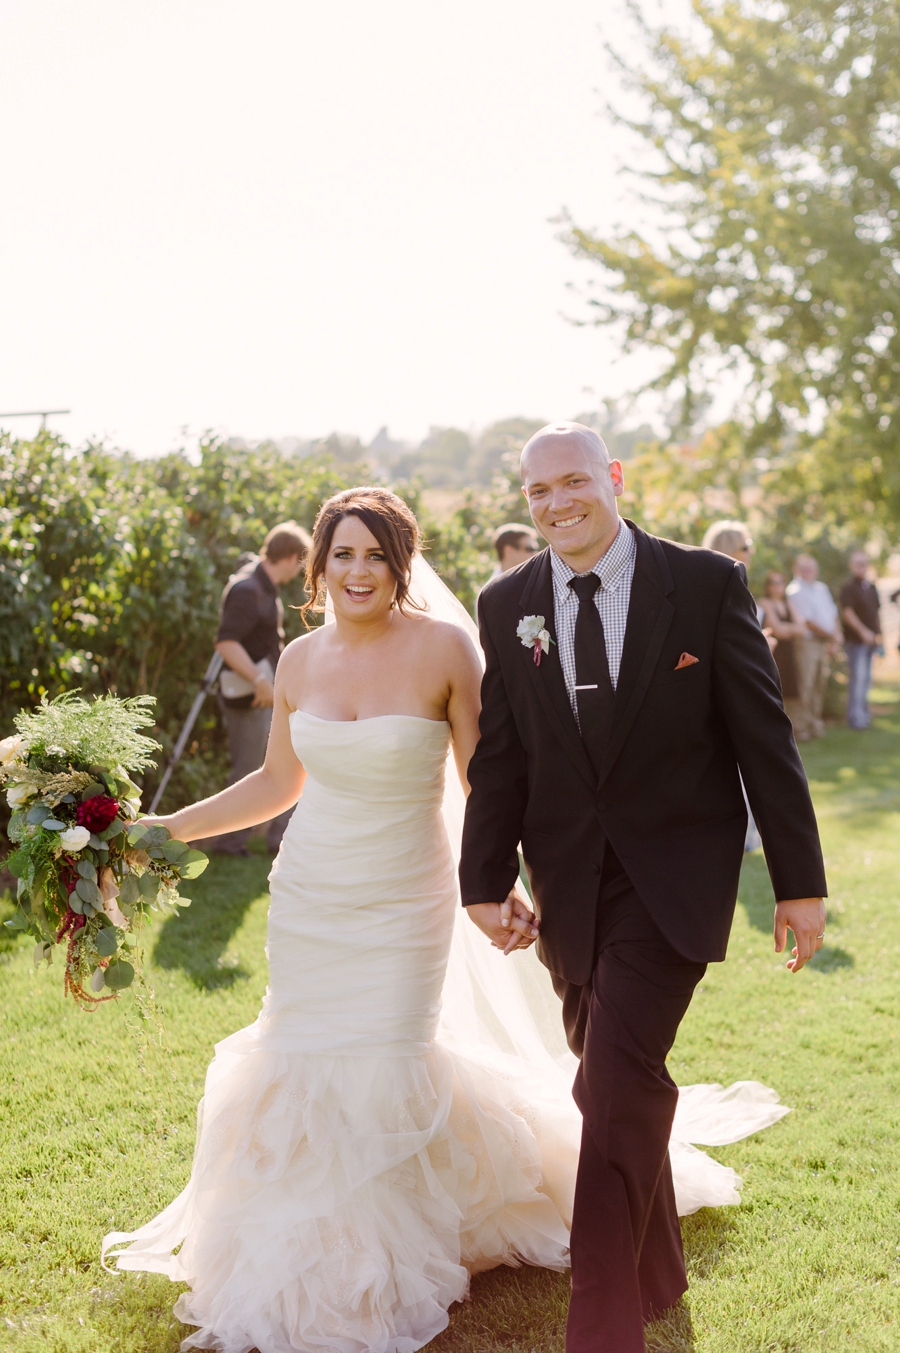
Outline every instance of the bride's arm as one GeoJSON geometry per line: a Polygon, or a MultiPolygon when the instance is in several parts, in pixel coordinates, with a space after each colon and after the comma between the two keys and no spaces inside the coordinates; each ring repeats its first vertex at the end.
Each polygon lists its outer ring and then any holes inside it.
{"type": "Polygon", "coordinates": [[[480,735],[478,722],[481,708],[480,693],[482,672],[474,647],[466,635],[459,630],[454,638],[450,669],[447,719],[450,725],[455,762],[464,793],[468,797],[469,789],[467,769],[480,735]]]}
{"type": "Polygon", "coordinates": [[[276,674],[273,716],[264,766],[218,794],[183,809],[167,817],[153,819],[168,828],[174,838],[188,841],[224,834],[270,820],[292,806],[299,798],[305,778],[305,771],[295,754],[291,743],[288,706],[285,699],[285,662],[281,660],[276,674]]]}

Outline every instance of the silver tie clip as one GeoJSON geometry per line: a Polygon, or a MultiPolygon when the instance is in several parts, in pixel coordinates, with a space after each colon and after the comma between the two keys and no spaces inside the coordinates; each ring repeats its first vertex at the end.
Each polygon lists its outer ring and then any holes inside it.
{"type": "Polygon", "coordinates": [[[598,684],[594,684],[590,685],[577,685],[573,688],[577,691],[582,690],[594,690],[598,689],[598,684]]]}

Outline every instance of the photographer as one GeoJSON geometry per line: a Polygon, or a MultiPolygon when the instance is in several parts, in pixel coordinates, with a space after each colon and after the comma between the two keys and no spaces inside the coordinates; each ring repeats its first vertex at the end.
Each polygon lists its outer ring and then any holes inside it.
{"type": "MultiPolygon", "coordinates": [[[[283,611],[277,588],[297,577],[303,568],[311,542],[308,533],[292,521],[275,526],[266,536],[260,560],[252,558],[231,577],[223,593],[220,620],[215,645],[224,662],[219,688],[219,702],[228,735],[232,768],[228,782],[229,786],[259,768],[264,762],[272,714],[275,669],[284,644],[283,611]]],[[[220,854],[247,855],[248,828],[219,837],[213,849],[220,854]]],[[[288,810],[268,824],[267,842],[270,853],[276,854],[292,810],[288,810]]]]}

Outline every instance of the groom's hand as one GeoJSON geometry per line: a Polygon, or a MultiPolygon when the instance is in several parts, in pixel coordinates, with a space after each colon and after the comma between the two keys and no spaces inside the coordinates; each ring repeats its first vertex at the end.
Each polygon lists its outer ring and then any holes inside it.
{"type": "Polygon", "coordinates": [[[490,903],[469,905],[466,909],[470,917],[495,946],[507,954],[518,948],[527,948],[539,936],[539,924],[528,906],[513,890],[502,904],[490,903]]]}
{"type": "Polygon", "coordinates": [[[826,924],[826,908],[822,898],[806,898],[778,902],[775,909],[774,932],[776,953],[781,953],[785,949],[788,929],[792,930],[796,942],[792,952],[794,957],[785,965],[794,973],[798,972],[822,946],[826,924]]]}

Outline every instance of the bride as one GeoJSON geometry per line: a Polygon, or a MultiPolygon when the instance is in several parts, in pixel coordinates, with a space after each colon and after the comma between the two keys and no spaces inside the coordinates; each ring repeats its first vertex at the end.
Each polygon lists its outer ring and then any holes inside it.
{"type": "MultiPolygon", "coordinates": [[[[307,572],[310,609],[325,588],[333,620],[290,644],[277,667],[272,728],[265,765],[228,790],[160,820],[179,839],[205,838],[270,820],[299,800],[272,871],[267,953],[271,979],[258,1020],[220,1043],[208,1072],[190,1182],[169,1207],[137,1231],[107,1235],[102,1251],[124,1269],[162,1272],[190,1286],[174,1306],[177,1317],[198,1328],[181,1346],[237,1353],[414,1353],[447,1326],[449,1305],[465,1295],[471,1273],[505,1263],[565,1269],[581,1121],[569,1095],[571,1066],[538,1028],[547,991],[533,956],[508,960],[504,954],[528,948],[538,933],[531,910],[515,894],[497,911],[493,951],[472,928],[460,908],[454,871],[467,764],[477,740],[481,667],[471,620],[420,557],[417,522],[403,501],[381,487],[338,493],[319,512],[307,572]],[[458,776],[443,780],[449,747],[458,776]]],[[[670,1149],[680,1212],[738,1200],[735,1175],[687,1143],[735,1141],[787,1112],[764,1087],[749,1084],[684,1091],[670,1149]]]]}

